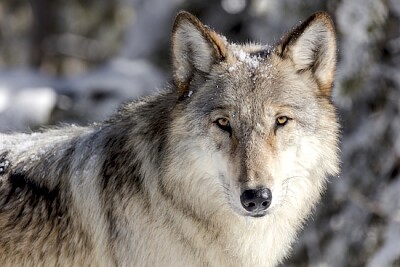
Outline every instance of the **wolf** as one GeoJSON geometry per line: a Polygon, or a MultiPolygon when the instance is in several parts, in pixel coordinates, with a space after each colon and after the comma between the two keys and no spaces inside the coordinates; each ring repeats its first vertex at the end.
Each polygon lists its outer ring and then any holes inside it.
{"type": "Polygon", "coordinates": [[[0,261],[3,266],[276,266],[288,256],[293,242],[321,196],[329,176],[339,172],[338,148],[339,123],[331,97],[336,63],[336,44],[334,26],[328,14],[323,12],[315,13],[272,46],[251,43],[241,45],[233,43],[203,24],[192,14],[182,11],[176,17],[172,33],[172,82],[157,94],[123,105],[114,116],[104,122],[84,127],[72,126],[49,129],[29,134],[0,134],[0,261]]]}

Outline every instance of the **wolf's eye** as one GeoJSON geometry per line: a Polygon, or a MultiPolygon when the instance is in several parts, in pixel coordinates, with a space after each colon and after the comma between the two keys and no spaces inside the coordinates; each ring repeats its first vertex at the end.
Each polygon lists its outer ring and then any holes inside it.
{"type": "Polygon", "coordinates": [[[276,121],[276,126],[280,127],[286,125],[289,120],[290,119],[286,116],[281,116],[277,118],[276,121]]]}
{"type": "Polygon", "coordinates": [[[215,122],[219,128],[230,133],[230,135],[232,131],[229,120],[225,118],[220,118],[215,121],[215,122]]]}

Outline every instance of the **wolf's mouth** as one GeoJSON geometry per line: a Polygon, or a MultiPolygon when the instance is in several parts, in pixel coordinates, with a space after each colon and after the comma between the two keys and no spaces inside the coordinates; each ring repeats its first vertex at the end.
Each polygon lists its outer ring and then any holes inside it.
{"type": "Polygon", "coordinates": [[[266,211],[264,211],[259,213],[253,214],[255,213],[249,214],[245,215],[247,216],[254,217],[254,218],[258,218],[263,217],[269,213],[266,211]]]}

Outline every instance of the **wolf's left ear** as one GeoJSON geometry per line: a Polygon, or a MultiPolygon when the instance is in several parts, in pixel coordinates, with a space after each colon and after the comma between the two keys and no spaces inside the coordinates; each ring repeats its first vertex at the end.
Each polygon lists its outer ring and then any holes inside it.
{"type": "Polygon", "coordinates": [[[322,93],[326,96],[330,96],[332,88],[336,62],[336,40],[334,26],[332,21],[327,13],[323,12],[319,12],[314,14],[285,37],[282,40],[276,49],[277,53],[283,58],[292,60],[295,67],[299,72],[308,70],[312,71],[322,93]]]}
{"type": "Polygon", "coordinates": [[[183,94],[187,91],[191,81],[196,71],[204,73],[209,73],[212,67],[212,65],[225,59],[227,52],[225,41],[215,32],[204,25],[193,15],[182,10],[176,17],[172,33],[172,48],[173,76],[174,82],[178,89],[180,94],[183,94]]]}

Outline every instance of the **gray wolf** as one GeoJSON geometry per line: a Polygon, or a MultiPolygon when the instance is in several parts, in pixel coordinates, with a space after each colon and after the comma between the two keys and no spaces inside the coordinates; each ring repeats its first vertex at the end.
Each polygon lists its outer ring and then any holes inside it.
{"type": "Polygon", "coordinates": [[[286,35],[273,47],[255,44],[233,44],[185,11],[176,16],[172,34],[173,83],[161,93],[122,106],[116,114],[105,122],[85,127],[66,127],[29,134],[2,134],[0,140],[0,259],[2,266],[276,266],[287,256],[298,232],[320,198],[328,176],[338,174],[338,124],[331,96],[335,68],[336,44],[333,23],[326,13],[316,13],[286,35]]]}

